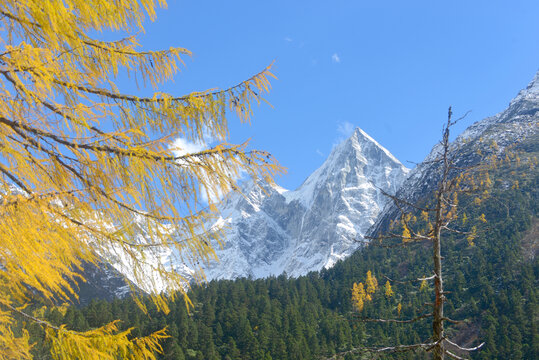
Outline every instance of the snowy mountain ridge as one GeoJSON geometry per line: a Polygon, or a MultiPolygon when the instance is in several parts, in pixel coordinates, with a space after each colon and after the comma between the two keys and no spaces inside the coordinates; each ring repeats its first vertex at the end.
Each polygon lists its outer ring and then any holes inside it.
{"type": "MultiPolygon", "coordinates": [[[[506,109],[497,114],[474,123],[458,136],[450,145],[450,155],[455,158],[455,166],[463,168],[478,164],[482,159],[481,154],[487,154],[495,149],[498,154],[502,154],[507,147],[520,143],[537,135],[539,128],[539,70],[527,87],[519,92],[506,109]]],[[[440,147],[437,143],[423,162],[413,169],[395,196],[406,200],[410,203],[415,203],[430,193],[436,185],[441,175],[439,162],[434,161],[440,152],[440,147]]],[[[395,219],[400,212],[393,203],[388,203],[380,215],[375,224],[368,232],[368,236],[375,236],[383,231],[390,219],[395,219]]]]}
{"type": "Polygon", "coordinates": [[[229,230],[225,238],[224,248],[216,250],[220,261],[209,264],[204,269],[208,279],[247,277],[261,278],[286,272],[289,276],[299,276],[309,272],[333,266],[335,262],[348,256],[362,244],[358,242],[373,223],[387,200],[379,189],[394,193],[404,180],[409,170],[405,167],[386,149],[379,144],[362,130],[357,128],[351,137],[335,147],[325,162],[307,178],[299,188],[293,191],[266,185],[261,188],[252,183],[244,185],[242,194],[233,194],[221,207],[222,218],[217,223],[226,223],[229,230]]]}

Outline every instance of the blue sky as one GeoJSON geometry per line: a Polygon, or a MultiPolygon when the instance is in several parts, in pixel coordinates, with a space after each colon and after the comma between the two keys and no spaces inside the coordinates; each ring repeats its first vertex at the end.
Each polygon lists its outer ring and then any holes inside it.
{"type": "Polygon", "coordinates": [[[389,150],[407,166],[413,166],[405,161],[420,162],[439,138],[448,107],[452,105],[456,116],[472,110],[457,132],[474,122],[503,110],[520,89],[526,86],[539,68],[539,1],[337,1],[190,1],[168,0],[168,9],[158,11],[157,22],[145,24],[146,33],[141,36],[142,45],[149,50],[175,46],[186,47],[194,53],[172,83],[166,85],[165,90],[178,95],[197,90],[229,87],[253,75],[275,60],[273,88],[267,99],[274,108],[264,104],[255,109],[252,125],[242,125],[231,117],[231,142],[241,142],[251,137],[252,147],[270,151],[289,171],[276,181],[285,188],[294,189],[325,160],[335,143],[344,138],[353,127],[359,126],[389,150]]]}

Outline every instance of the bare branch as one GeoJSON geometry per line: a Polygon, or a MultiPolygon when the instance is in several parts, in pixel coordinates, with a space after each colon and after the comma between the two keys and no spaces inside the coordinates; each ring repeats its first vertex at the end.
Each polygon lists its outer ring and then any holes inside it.
{"type": "Polygon", "coordinates": [[[423,278],[419,278],[416,280],[420,281],[424,281],[431,280],[436,278],[436,274],[433,275],[429,277],[423,278]]]}
{"type": "Polygon", "coordinates": [[[384,275],[382,275],[385,279],[390,281],[391,282],[401,284],[407,284],[411,282],[411,280],[407,281],[402,281],[394,280],[384,275]]]}
{"type": "Polygon", "coordinates": [[[447,230],[447,231],[463,235],[467,235],[471,233],[469,232],[465,232],[461,231],[451,228],[446,225],[445,225],[441,227],[443,228],[441,229],[447,230]]]}
{"type": "Polygon", "coordinates": [[[450,357],[457,360],[468,360],[465,358],[463,358],[447,350],[445,350],[445,353],[450,357]]]}
{"type": "MultiPolygon", "coordinates": [[[[441,319],[444,321],[447,321],[454,324],[462,324],[467,322],[465,321],[459,320],[455,320],[445,317],[441,319]]],[[[444,292],[446,294],[450,292],[444,292]]]]}
{"type": "MultiPolygon", "coordinates": [[[[388,193],[382,189],[378,187],[377,187],[382,193],[385,196],[393,200],[398,207],[399,202],[400,203],[405,204],[403,205],[409,206],[418,210],[424,211],[431,212],[435,211],[437,209],[432,209],[428,208],[420,207],[416,205],[394,195],[392,195],[388,193]]],[[[400,207],[399,205],[399,209],[401,209],[400,207]]]]}
{"type": "Polygon", "coordinates": [[[375,237],[365,236],[365,240],[366,239],[372,240],[370,242],[359,240],[355,240],[355,241],[383,248],[393,248],[409,246],[414,244],[418,244],[426,240],[431,240],[428,238],[424,239],[416,238],[406,238],[408,242],[401,242],[393,244],[382,244],[380,240],[389,239],[402,239],[404,238],[400,235],[393,234],[392,236],[381,236],[375,237]]]}
{"type": "Polygon", "coordinates": [[[445,339],[448,343],[456,347],[461,350],[470,352],[471,351],[475,351],[479,349],[485,344],[484,342],[479,345],[475,347],[469,348],[462,347],[457,344],[453,342],[448,339],[445,339]]]}
{"type": "Polygon", "coordinates": [[[404,345],[392,346],[383,348],[375,349],[371,349],[371,351],[380,352],[387,352],[385,351],[394,352],[402,352],[412,350],[419,348],[427,348],[431,346],[435,345],[435,343],[430,343],[428,344],[422,344],[404,345]]]}
{"type": "Polygon", "coordinates": [[[431,280],[435,278],[436,276],[437,275],[433,275],[429,277],[425,278],[420,278],[404,281],[402,281],[394,280],[384,275],[382,275],[385,279],[395,283],[402,284],[408,284],[413,282],[427,280],[431,280]]]}
{"type": "Polygon", "coordinates": [[[376,349],[374,349],[371,351],[382,352],[387,351],[396,352],[400,352],[412,350],[419,348],[423,348],[424,349],[428,352],[429,351],[436,346],[440,344],[443,340],[444,339],[441,339],[437,341],[432,343],[424,343],[409,345],[401,345],[395,346],[376,349]]]}
{"type": "Polygon", "coordinates": [[[464,115],[457,119],[449,123],[451,127],[452,126],[456,124],[460,121],[467,117],[472,111],[473,110],[468,110],[464,115]]]}
{"type": "Polygon", "coordinates": [[[419,316],[412,319],[407,320],[387,319],[378,319],[360,318],[357,320],[364,322],[371,322],[392,323],[412,323],[420,320],[425,318],[432,317],[432,314],[424,314],[419,316]]]}

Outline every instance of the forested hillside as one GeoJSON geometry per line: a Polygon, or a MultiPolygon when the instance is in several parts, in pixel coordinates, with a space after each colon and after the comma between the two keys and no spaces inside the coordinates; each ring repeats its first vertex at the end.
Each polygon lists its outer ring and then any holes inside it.
{"type": "MultiPolygon", "coordinates": [[[[146,334],[167,326],[171,337],[164,342],[163,359],[316,359],[334,358],[355,359],[387,358],[412,359],[430,358],[425,352],[374,354],[367,349],[386,345],[409,344],[427,340],[431,331],[429,319],[407,324],[366,323],[362,318],[386,318],[409,319],[425,311],[421,304],[432,300],[429,291],[410,279],[428,275],[432,260],[430,244],[421,243],[406,247],[386,248],[370,245],[328,270],[294,279],[285,275],[257,280],[214,281],[193,288],[189,295],[195,306],[188,312],[182,299],[175,301],[168,316],[157,312],[148,300],[150,316],[146,316],[131,300],[95,301],[85,308],[69,307],[65,311],[55,310],[46,314],[53,323],[65,323],[75,330],[87,330],[120,318],[122,328],[135,327],[134,335],[146,334]],[[380,288],[359,315],[352,307],[351,290],[354,282],[364,281],[370,269],[378,281],[380,288]],[[384,292],[383,286],[389,278],[395,295],[388,297],[384,292]]],[[[537,161],[539,153],[539,138],[535,135],[509,152],[488,172],[492,183],[488,195],[477,200],[474,194],[460,199],[459,206],[466,211],[467,227],[477,226],[478,230],[472,247],[464,235],[445,234],[442,242],[447,295],[446,312],[448,317],[464,321],[447,328],[449,338],[465,346],[486,345],[470,355],[474,359],[539,359],[539,336],[537,320],[539,315],[538,288],[539,263],[537,241],[539,230],[539,199],[537,161]],[[487,223],[477,222],[484,213],[487,223]]],[[[37,327],[33,337],[39,342],[34,351],[38,355],[47,345],[37,327]]]]}

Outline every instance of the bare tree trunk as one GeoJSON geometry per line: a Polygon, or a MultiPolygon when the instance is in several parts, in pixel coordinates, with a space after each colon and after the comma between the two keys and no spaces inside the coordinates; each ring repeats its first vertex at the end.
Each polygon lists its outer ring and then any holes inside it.
{"type": "Polygon", "coordinates": [[[433,247],[433,256],[435,271],[434,285],[435,287],[435,300],[433,312],[433,340],[436,344],[433,350],[433,360],[440,360],[444,359],[444,353],[445,353],[443,340],[444,336],[443,311],[444,304],[443,285],[442,271],[441,254],[440,232],[440,228],[438,228],[435,237],[433,247]]]}
{"type": "Polygon", "coordinates": [[[444,304],[445,300],[443,288],[442,260],[441,251],[441,232],[444,225],[444,209],[446,200],[444,197],[448,190],[448,182],[450,166],[450,162],[448,158],[449,148],[449,129],[451,125],[451,121],[452,111],[449,106],[447,124],[444,130],[442,143],[443,149],[443,175],[437,192],[436,207],[436,221],[434,230],[433,251],[434,273],[435,301],[433,307],[433,342],[436,344],[433,350],[433,360],[442,360],[445,358],[444,337],[444,304]]]}

